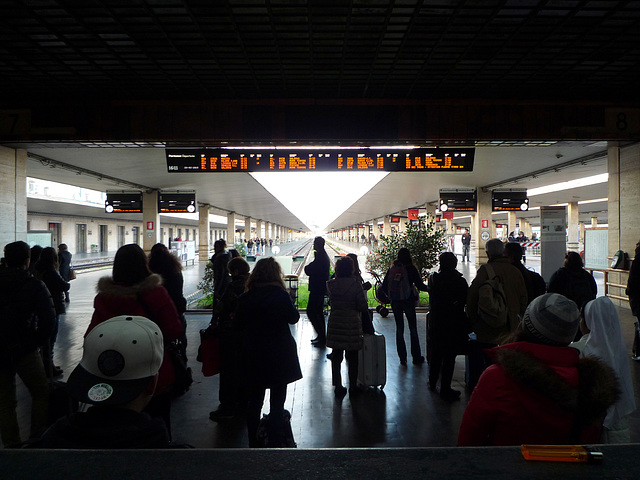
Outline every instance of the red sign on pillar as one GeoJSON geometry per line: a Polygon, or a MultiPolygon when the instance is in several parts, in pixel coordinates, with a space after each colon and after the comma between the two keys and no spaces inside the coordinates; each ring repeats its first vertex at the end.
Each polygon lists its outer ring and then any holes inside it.
{"type": "Polygon", "coordinates": [[[154,230],[154,222],[152,221],[148,221],[146,224],[146,229],[149,230],[154,230]]]}
{"type": "Polygon", "coordinates": [[[446,211],[441,213],[444,219],[452,219],[454,218],[453,211],[446,211]]]}
{"type": "Polygon", "coordinates": [[[481,228],[489,228],[489,220],[482,220],[481,223],[481,228]]]}
{"type": "Polygon", "coordinates": [[[408,219],[411,220],[417,220],[418,218],[419,213],[419,209],[408,209],[408,219]]]}

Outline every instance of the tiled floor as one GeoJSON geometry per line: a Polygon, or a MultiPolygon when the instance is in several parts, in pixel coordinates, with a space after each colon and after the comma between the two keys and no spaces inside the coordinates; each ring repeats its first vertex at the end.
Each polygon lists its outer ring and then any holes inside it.
{"type": "MultiPolygon", "coordinates": [[[[330,350],[312,348],[309,342],[313,335],[313,328],[304,315],[293,330],[298,346],[304,378],[289,386],[286,407],[292,412],[292,425],[299,448],[348,447],[406,447],[451,446],[456,444],[457,433],[469,393],[464,391],[464,357],[458,357],[453,386],[463,391],[462,400],[449,404],[427,389],[428,366],[400,365],[395,350],[395,324],[392,316],[383,318],[375,314],[374,325],[387,339],[387,383],[384,389],[372,389],[351,400],[348,395],[341,401],[335,401],[331,385],[330,364],[325,356],[330,350]]],[[[228,448],[249,446],[243,421],[211,422],[208,417],[209,412],[217,407],[218,376],[204,378],[200,372],[200,364],[195,361],[195,353],[199,340],[198,331],[209,323],[209,315],[200,313],[187,314],[190,364],[193,368],[195,381],[189,392],[175,401],[172,411],[172,424],[174,440],[205,448],[228,448]]],[[[96,282],[100,276],[111,274],[109,270],[79,274],[72,285],[70,306],[63,321],[56,347],[56,362],[64,368],[66,377],[80,360],[83,335],[91,315],[96,282]]],[[[185,295],[195,290],[204,269],[204,264],[185,267],[185,295]]],[[[629,309],[619,308],[629,350],[632,339],[632,318],[629,309]]],[[[20,397],[20,413],[21,423],[27,431],[29,397],[22,387],[20,397]]],[[[640,443],[640,415],[636,415],[632,420],[632,440],[640,443]]],[[[469,281],[475,276],[475,265],[466,263],[458,266],[469,281]]],[[[421,344],[425,348],[425,314],[418,315],[421,344]]],[[[631,361],[632,373],[637,379],[640,374],[640,364],[631,361]]],[[[529,258],[529,264],[535,265],[535,258],[529,258]]],[[[346,366],[342,375],[346,380],[346,366]]]]}

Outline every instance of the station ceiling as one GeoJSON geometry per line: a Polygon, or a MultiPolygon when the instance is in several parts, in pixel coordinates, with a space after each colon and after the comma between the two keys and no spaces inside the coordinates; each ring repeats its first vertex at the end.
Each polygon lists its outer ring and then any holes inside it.
{"type": "MultiPolygon", "coordinates": [[[[640,1],[533,0],[409,0],[295,1],[249,0],[241,1],[169,0],[7,0],[0,3],[0,113],[56,102],[64,119],[66,106],[104,102],[112,106],[131,101],[267,101],[310,104],[346,101],[361,104],[393,102],[466,101],[484,105],[493,101],[577,105],[598,103],[639,106],[640,98],[640,1]]],[[[533,187],[606,172],[606,143],[575,135],[562,138],[536,139],[549,142],[506,141],[498,136],[480,142],[464,137],[447,140],[477,147],[475,169],[470,173],[391,173],[329,226],[338,229],[438,199],[438,189],[496,185],[533,187]],[[555,171],[554,167],[579,159],[585,160],[555,171]]],[[[25,139],[7,134],[12,117],[5,113],[0,119],[0,144],[25,149],[42,157],[153,188],[197,190],[199,202],[300,230],[306,227],[248,174],[167,174],[162,139],[133,138],[110,142],[101,137],[76,138],[65,135],[62,120],[25,139]]],[[[110,182],[47,164],[33,157],[28,164],[28,175],[103,190],[119,187],[110,182]]],[[[606,198],[606,184],[533,197],[532,206],[606,198]]],[[[606,222],[606,204],[592,203],[579,206],[585,222],[593,215],[606,222]]],[[[258,138],[227,138],[227,144],[274,144],[258,138]]],[[[290,185],[290,195],[304,195],[304,185],[290,185]]],[[[30,121],[38,124],[37,108],[30,121]]],[[[189,139],[201,145],[202,138],[189,139]]]]}

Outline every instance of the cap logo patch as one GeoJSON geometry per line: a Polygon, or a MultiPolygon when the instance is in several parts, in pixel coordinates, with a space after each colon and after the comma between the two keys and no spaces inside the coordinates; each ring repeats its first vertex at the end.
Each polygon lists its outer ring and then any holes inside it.
{"type": "Polygon", "coordinates": [[[108,384],[104,383],[100,383],[95,385],[88,390],[87,396],[91,401],[96,402],[101,402],[106,400],[112,396],[113,392],[113,388],[108,384]]]}

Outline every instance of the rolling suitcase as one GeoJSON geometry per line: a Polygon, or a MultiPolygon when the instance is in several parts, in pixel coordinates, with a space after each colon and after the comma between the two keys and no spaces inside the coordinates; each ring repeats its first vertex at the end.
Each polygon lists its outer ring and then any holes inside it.
{"type": "Polygon", "coordinates": [[[359,351],[358,364],[358,384],[366,387],[372,386],[384,388],[386,381],[386,345],[384,335],[377,333],[371,334],[364,334],[363,348],[359,351]]]}

